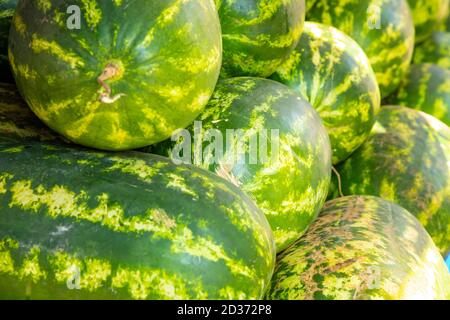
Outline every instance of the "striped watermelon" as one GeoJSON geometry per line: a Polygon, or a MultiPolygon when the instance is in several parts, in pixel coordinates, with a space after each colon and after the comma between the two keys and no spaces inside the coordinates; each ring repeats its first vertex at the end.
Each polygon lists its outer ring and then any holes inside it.
{"type": "Polygon", "coordinates": [[[316,23],[306,22],[304,32],[294,52],[290,57],[277,71],[273,78],[289,86],[308,99],[312,106],[318,111],[328,130],[333,151],[333,162],[338,163],[346,159],[366,140],[375,121],[375,117],[380,108],[380,93],[375,75],[365,54],[356,42],[335,28],[316,23]]]}
{"type": "Polygon", "coordinates": [[[272,299],[315,299],[319,300],[380,299],[450,299],[450,275],[441,256],[429,236],[417,220],[407,211],[397,205],[376,197],[364,196],[353,196],[338,199],[327,203],[316,221],[302,238],[279,256],[268,297],[272,299]]]}
{"type": "Polygon", "coordinates": [[[449,0],[407,0],[412,10],[416,33],[416,43],[422,42],[432,35],[433,31],[437,30],[441,24],[447,16],[449,4],[449,0]]]}
{"type": "Polygon", "coordinates": [[[414,46],[414,26],[411,11],[406,0],[345,0],[319,0],[307,14],[307,20],[315,21],[334,26],[355,39],[364,50],[370,60],[378,80],[383,98],[394,92],[407,72],[412,57],[414,46]]]}
{"type": "Polygon", "coordinates": [[[10,69],[8,58],[8,39],[11,22],[18,0],[1,0],[0,3],[0,82],[12,82],[13,78],[11,74],[10,69]]]}
{"type": "Polygon", "coordinates": [[[381,197],[399,204],[417,217],[431,235],[437,247],[445,254],[450,251],[450,166],[450,128],[433,117],[421,112],[404,107],[392,106],[387,106],[382,108],[377,122],[368,141],[344,163],[337,167],[342,181],[342,190],[345,195],[372,195],[381,197]]]}
{"type": "Polygon", "coordinates": [[[33,111],[50,127],[74,142],[91,147],[109,150],[121,150],[141,147],[167,139],[175,129],[188,126],[202,110],[211,96],[220,72],[222,50],[219,18],[212,0],[162,0],[158,1],[136,0],[107,1],[93,0],[64,0],[30,1],[20,0],[14,19],[10,37],[9,56],[18,87],[33,111]],[[80,29],[76,24],[77,8],[82,11],[80,29]]]}
{"type": "MultiPolygon", "coordinates": [[[[202,126],[202,131],[198,130],[196,123],[188,128],[191,134],[192,150],[193,159],[189,158],[185,159],[210,170],[234,183],[255,200],[256,203],[265,213],[273,230],[278,252],[300,237],[314,219],[325,201],[329,185],[331,170],[331,150],[327,133],[318,115],[310,105],[287,87],[274,81],[263,79],[242,77],[244,78],[232,78],[220,81],[207,107],[197,120],[202,126]],[[242,130],[242,138],[228,135],[227,129],[242,130]],[[237,146],[239,142],[243,146],[242,153],[228,146],[237,146]],[[195,141],[200,141],[200,151],[201,159],[195,157],[199,144],[195,141]]],[[[152,152],[178,159],[182,159],[179,148],[171,141],[152,148],[152,152]]]]}
{"type": "Polygon", "coordinates": [[[417,65],[412,65],[407,76],[404,80],[397,94],[390,100],[394,104],[398,104],[420,110],[432,115],[450,126],[450,69],[445,69],[433,64],[419,64],[417,65]]]}
{"type": "Polygon", "coordinates": [[[14,85],[5,83],[0,83],[0,135],[2,139],[11,138],[13,141],[18,139],[44,141],[56,141],[60,139],[57,135],[46,127],[31,111],[20,96],[14,85]]]}
{"type": "Polygon", "coordinates": [[[222,28],[223,42],[223,66],[222,77],[247,76],[269,77],[276,69],[291,53],[301,36],[305,15],[305,0],[216,0],[222,28]]]}
{"type": "Polygon", "coordinates": [[[450,69],[450,32],[437,31],[432,34],[430,38],[418,46],[416,47],[413,60],[415,64],[426,63],[431,63],[436,64],[444,68],[450,69]]]}
{"type": "Polygon", "coordinates": [[[257,299],[261,298],[271,277],[275,258],[275,249],[270,228],[262,212],[233,185],[206,171],[184,165],[176,166],[166,158],[138,153],[108,154],[33,142],[11,142],[0,139],[0,299],[257,299]]]}

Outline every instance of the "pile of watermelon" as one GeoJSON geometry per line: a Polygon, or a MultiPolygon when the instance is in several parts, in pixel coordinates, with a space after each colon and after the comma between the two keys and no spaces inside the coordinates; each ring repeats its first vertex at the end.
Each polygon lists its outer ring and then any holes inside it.
{"type": "Polygon", "coordinates": [[[0,299],[399,299],[450,299],[450,19],[449,0],[199,0],[39,0],[0,0],[0,299]]]}

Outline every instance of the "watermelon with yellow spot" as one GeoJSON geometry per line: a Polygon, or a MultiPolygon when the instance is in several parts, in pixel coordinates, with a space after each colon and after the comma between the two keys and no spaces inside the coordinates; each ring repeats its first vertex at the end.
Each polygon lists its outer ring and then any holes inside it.
{"type": "Polygon", "coordinates": [[[183,165],[175,166],[171,160],[158,156],[135,152],[111,154],[35,142],[11,142],[0,138],[0,299],[260,299],[265,291],[273,271],[275,256],[275,248],[271,230],[263,213],[235,186],[211,173],[198,168],[183,165]]]}
{"type": "Polygon", "coordinates": [[[9,42],[9,57],[16,82],[21,93],[35,114],[50,127],[73,142],[86,146],[107,150],[123,150],[143,147],[168,139],[174,130],[189,125],[203,109],[211,96],[220,72],[222,56],[222,44],[219,18],[213,0],[162,0],[158,1],[138,0],[107,1],[99,0],[49,0],[45,1],[20,1],[13,20],[9,42]]]}
{"type": "Polygon", "coordinates": [[[416,43],[420,43],[430,37],[434,31],[438,29],[440,25],[444,22],[447,16],[448,12],[449,4],[449,0],[407,0],[410,6],[413,14],[413,18],[415,26],[416,39],[416,43]]]}
{"type": "Polygon", "coordinates": [[[267,77],[274,73],[276,69],[291,53],[301,36],[305,17],[305,0],[216,0],[222,29],[223,43],[223,60],[222,77],[250,76],[267,77]]]}
{"type": "Polygon", "coordinates": [[[426,63],[431,63],[436,64],[444,68],[450,69],[450,32],[437,31],[432,34],[430,38],[415,48],[414,55],[414,60],[413,58],[415,64],[426,63]]]}
{"type": "Polygon", "coordinates": [[[8,83],[0,83],[0,135],[2,139],[11,138],[13,141],[18,139],[42,141],[55,141],[62,140],[62,138],[45,126],[28,107],[24,101],[20,96],[15,86],[8,83]]]}
{"type": "Polygon", "coordinates": [[[282,250],[302,235],[317,215],[326,198],[331,174],[331,150],[328,135],[318,115],[306,100],[287,87],[275,81],[260,78],[240,77],[220,81],[206,109],[188,129],[173,137],[176,143],[169,141],[151,147],[151,152],[167,156],[177,161],[192,163],[214,172],[238,186],[255,201],[265,214],[272,228],[278,251],[282,250]]]}
{"type": "Polygon", "coordinates": [[[8,59],[8,40],[11,23],[17,4],[18,0],[2,0],[0,3],[0,82],[12,82],[13,80],[8,59]]]}
{"type": "Polygon", "coordinates": [[[391,103],[401,105],[420,110],[433,116],[450,126],[450,69],[443,68],[436,65],[435,64],[422,64],[412,65],[407,76],[404,80],[397,94],[391,98],[391,103]]]}
{"type": "MultiPolygon", "coordinates": [[[[416,216],[432,237],[436,245],[444,256],[450,251],[450,130],[448,126],[428,114],[405,107],[395,106],[383,106],[370,137],[364,145],[360,148],[345,162],[337,167],[341,180],[343,195],[369,195],[378,196],[396,203],[403,207],[416,216]]],[[[335,191],[334,197],[338,196],[335,191]]]]}
{"type": "Polygon", "coordinates": [[[376,77],[364,52],[355,41],[333,27],[311,22],[306,22],[303,34],[295,50],[288,60],[279,68],[272,78],[289,86],[305,97],[318,112],[328,130],[330,137],[333,154],[333,163],[338,163],[349,157],[367,138],[375,122],[375,118],[380,108],[380,93],[376,77]]]}
{"type": "Polygon", "coordinates": [[[275,272],[267,297],[271,299],[310,300],[421,300],[443,300],[450,299],[450,277],[443,259],[427,233],[414,216],[400,206],[377,197],[367,196],[350,196],[327,202],[318,218],[304,236],[278,257],[275,272]]]}
{"type": "Polygon", "coordinates": [[[357,41],[367,55],[376,74],[382,97],[385,98],[395,91],[408,70],[413,54],[415,34],[411,10],[406,0],[386,0],[382,1],[376,0],[319,0],[307,13],[307,20],[334,26],[357,41]]]}

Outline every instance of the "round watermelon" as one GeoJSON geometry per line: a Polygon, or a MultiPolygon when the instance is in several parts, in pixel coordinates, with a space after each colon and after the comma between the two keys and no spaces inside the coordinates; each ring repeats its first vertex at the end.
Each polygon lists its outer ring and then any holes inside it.
{"type": "Polygon", "coordinates": [[[426,63],[431,63],[436,64],[444,68],[450,69],[450,32],[437,31],[432,34],[430,38],[415,48],[413,60],[415,64],[426,63]]]}
{"type": "Polygon", "coordinates": [[[2,0],[0,3],[0,82],[12,82],[13,80],[8,59],[8,40],[11,22],[17,5],[18,0],[2,0]]]}
{"type": "Polygon", "coordinates": [[[276,69],[291,53],[301,36],[305,17],[305,0],[216,0],[222,28],[223,44],[223,66],[222,77],[245,76],[269,77],[276,69]]]}
{"type": "Polygon", "coordinates": [[[307,21],[315,21],[334,26],[357,41],[364,50],[368,57],[376,74],[383,98],[394,92],[407,71],[412,58],[414,46],[414,26],[411,11],[406,0],[387,0],[383,1],[375,0],[320,0],[307,13],[307,21]]]}
{"type": "Polygon", "coordinates": [[[267,295],[271,299],[323,300],[382,299],[450,299],[450,276],[443,260],[428,234],[413,215],[399,206],[380,198],[368,196],[353,196],[342,198],[326,203],[318,218],[304,236],[279,256],[272,283],[267,295]]]}
{"type": "Polygon", "coordinates": [[[169,142],[153,147],[150,151],[186,162],[190,162],[207,169],[232,182],[252,198],[265,214],[272,228],[278,251],[282,250],[302,235],[317,215],[326,198],[331,174],[331,150],[328,135],[318,115],[306,100],[298,96],[294,91],[279,83],[264,79],[243,77],[226,79],[220,81],[206,109],[188,129],[189,137],[183,135],[177,143],[169,142]],[[188,143],[187,148],[179,148],[181,139],[188,143]]]}
{"type": "Polygon", "coordinates": [[[423,41],[430,37],[433,32],[439,28],[440,24],[444,21],[447,16],[449,4],[449,0],[407,0],[412,10],[416,33],[416,44],[423,41]]]}
{"type": "Polygon", "coordinates": [[[19,1],[18,9],[14,17],[9,42],[9,57],[18,87],[33,111],[49,126],[72,141],[86,146],[109,150],[120,150],[143,147],[167,139],[175,129],[189,125],[204,108],[212,93],[220,72],[222,50],[219,18],[212,0],[191,0],[185,1],[163,0],[158,1],[136,0],[108,1],[92,0],[50,0],[46,1],[19,1]]]}
{"type": "Polygon", "coordinates": [[[378,196],[397,203],[416,216],[430,234],[436,245],[444,255],[450,251],[450,128],[435,118],[422,112],[399,106],[387,106],[382,108],[371,135],[367,142],[350,157],[346,162],[337,167],[341,180],[343,194],[348,195],[369,195],[378,196]]]}
{"type": "Polygon", "coordinates": [[[432,115],[450,126],[450,69],[445,69],[433,64],[419,64],[417,65],[412,65],[407,76],[404,80],[398,92],[391,100],[392,103],[401,105],[420,110],[424,112],[432,115]]]}
{"type": "Polygon", "coordinates": [[[333,154],[333,162],[338,163],[349,157],[367,138],[375,121],[375,117],[380,107],[380,93],[376,78],[366,55],[356,42],[335,28],[317,23],[306,22],[303,34],[294,52],[290,57],[277,71],[272,78],[289,86],[305,97],[318,112],[328,130],[330,137],[333,154]]]}

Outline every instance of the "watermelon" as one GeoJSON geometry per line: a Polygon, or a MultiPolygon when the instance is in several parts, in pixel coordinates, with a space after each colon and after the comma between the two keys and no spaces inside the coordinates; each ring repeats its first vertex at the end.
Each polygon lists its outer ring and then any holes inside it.
{"type": "Polygon", "coordinates": [[[447,16],[449,4],[449,0],[407,0],[412,10],[416,33],[416,42],[419,43],[425,40],[432,35],[433,31],[437,30],[441,24],[447,16]]]}
{"type": "Polygon", "coordinates": [[[273,279],[267,296],[271,299],[323,300],[380,299],[450,299],[450,276],[443,260],[428,234],[414,216],[400,206],[376,197],[366,196],[350,196],[327,202],[319,217],[307,233],[292,246],[279,256],[273,279]]]}
{"type": "Polygon", "coordinates": [[[275,248],[270,228],[263,214],[248,197],[230,183],[204,170],[184,165],[176,166],[167,158],[135,152],[116,154],[103,153],[36,142],[13,142],[0,139],[0,299],[260,299],[265,291],[273,271],[275,259],[275,248]]]}
{"type": "Polygon", "coordinates": [[[0,83],[0,136],[4,139],[7,137],[11,138],[13,141],[18,139],[44,141],[56,141],[63,139],[47,128],[34,114],[28,107],[20,96],[15,86],[7,83],[0,83]]]}
{"type": "Polygon", "coordinates": [[[13,80],[8,59],[8,39],[10,27],[12,19],[18,0],[2,0],[0,3],[0,82],[12,82],[13,80]]]}
{"type": "Polygon", "coordinates": [[[142,147],[167,139],[175,129],[187,126],[203,110],[213,91],[220,72],[222,49],[219,18],[212,0],[162,0],[158,1],[136,0],[107,1],[93,0],[48,0],[44,1],[20,1],[13,22],[9,41],[9,57],[17,84],[22,95],[31,108],[48,126],[75,143],[104,150],[123,150],[142,147]],[[77,16],[81,20],[79,26],[77,16]]]}
{"type": "Polygon", "coordinates": [[[223,65],[221,76],[225,78],[229,77],[246,76],[267,77],[274,73],[276,69],[291,53],[301,36],[305,17],[305,0],[216,0],[222,28],[223,46],[223,65]]]}
{"type": "Polygon", "coordinates": [[[356,42],[335,28],[316,23],[306,22],[303,34],[294,52],[286,62],[280,67],[272,78],[289,86],[304,96],[319,113],[329,133],[333,152],[333,162],[338,163],[349,157],[367,138],[375,121],[375,117],[380,107],[380,93],[376,78],[366,55],[356,42]]]}
{"type": "Polygon", "coordinates": [[[378,196],[396,203],[403,207],[416,216],[430,234],[443,255],[450,251],[450,166],[450,128],[435,118],[422,112],[405,107],[393,106],[387,106],[382,108],[369,140],[345,162],[337,167],[341,180],[343,195],[369,195],[378,196]]]}
{"type": "Polygon", "coordinates": [[[255,201],[265,214],[272,228],[278,251],[282,250],[301,236],[317,215],[326,198],[331,172],[331,149],[327,133],[318,115],[306,100],[300,97],[291,89],[275,81],[257,78],[242,77],[225,79],[219,82],[211,100],[205,110],[183,135],[173,137],[175,142],[169,141],[151,148],[151,152],[170,157],[175,160],[191,163],[214,172],[238,186],[255,201]]]}
{"type": "Polygon", "coordinates": [[[412,65],[407,76],[404,80],[397,94],[391,98],[391,103],[405,106],[420,110],[432,115],[450,126],[450,69],[445,69],[433,64],[419,64],[417,65],[412,65]]]}
{"type": "Polygon", "coordinates": [[[393,93],[400,83],[407,71],[412,58],[414,46],[414,26],[411,11],[406,0],[386,0],[382,1],[376,0],[320,0],[307,13],[307,21],[315,21],[334,26],[357,41],[369,58],[377,77],[383,99],[393,93]]]}
{"type": "Polygon", "coordinates": [[[433,32],[432,36],[424,42],[416,47],[413,60],[415,64],[426,63],[433,63],[438,65],[444,68],[450,69],[450,32],[437,31],[433,32]]]}

